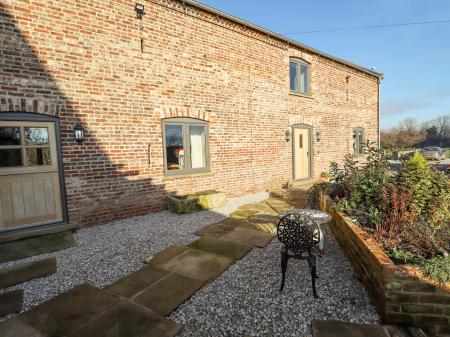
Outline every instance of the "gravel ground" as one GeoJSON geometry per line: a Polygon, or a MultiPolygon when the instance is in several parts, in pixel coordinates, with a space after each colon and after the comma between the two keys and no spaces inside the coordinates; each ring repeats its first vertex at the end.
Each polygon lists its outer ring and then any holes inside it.
{"type": "MultiPolygon", "coordinates": [[[[71,248],[53,253],[41,255],[17,261],[1,264],[1,268],[36,260],[55,255],[57,259],[57,272],[47,277],[37,279],[8,288],[7,290],[19,288],[24,289],[24,311],[59,294],[64,292],[83,282],[89,282],[100,287],[107,285],[121,278],[142,267],[144,258],[152,255],[168,246],[176,244],[182,245],[190,243],[198,238],[193,233],[197,230],[209,224],[217,222],[225,218],[224,216],[242,204],[257,202],[264,199],[265,194],[258,193],[230,199],[227,205],[221,209],[179,216],[166,211],[125,219],[108,224],[79,230],[74,235],[76,246],[71,248]]],[[[4,316],[0,321],[10,317],[4,316]]]]}
{"type": "Polygon", "coordinates": [[[255,249],[245,257],[233,265],[217,279],[203,288],[171,314],[170,318],[186,326],[179,337],[212,336],[253,336],[311,336],[310,320],[317,319],[338,320],[361,323],[381,323],[380,318],[362,286],[358,281],[349,262],[333,237],[328,227],[324,225],[325,243],[325,256],[318,260],[318,279],[316,284],[320,298],[316,301],[312,294],[310,275],[306,261],[290,260],[283,294],[278,293],[281,278],[280,265],[280,244],[275,238],[265,249],[255,249]]]}

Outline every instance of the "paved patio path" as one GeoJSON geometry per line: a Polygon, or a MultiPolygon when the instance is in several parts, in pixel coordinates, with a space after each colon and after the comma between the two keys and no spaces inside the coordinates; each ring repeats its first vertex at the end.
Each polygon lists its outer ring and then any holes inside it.
{"type": "MultiPolygon", "coordinates": [[[[314,301],[309,290],[309,282],[305,282],[303,273],[290,275],[284,295],[278,293],[278,272],[274,273],[271,266],[278,263],[278,254],[273,255],[273,248],[277,243],[272,242],[278,213],[294,208],[302,208],[304,204],[305,190],[273,192],[268,199],[260,202],[241,206],[226,219],[197,230],[198,239],[185,246],[172,245],[146,259],[147,265],[102,289],[89,284],[79,285],[67,292],[37,306],[0,325],[0,336],[59,337],[98,337],[142,337],[168,337],[177,335],[183,329],[182,322],[186,325],[182,335],[191,336],[308,336],[291,321],[295,334],[289,334],[289,330],[277,331],[276,325],[268,330],[264,319],[242,324],[239,318],[230,320],[225,312],[214,313],[213,322],[202,321],[193,303],[201,303],[207,311],[214,308],[218,300],[227,306],[227,299],[232,299],[230,303],[237,310],[241,310],[243,304],[250,303],[264,294],[256,287],[248,288],[256,280],[254,276],[237,269],[240,273],[236,279],[240,286],[244,286],[249,292],[242,294],[236,292],[241,303],[235,303],[235,285],[230,283],[225,291],[216,290],[213,285],[234,272],[221,274],[240,259],[246,260],[247,253],[255,257],[254,247],[263,248],[271,244],[265,252],[264,261],[249,267],[258,270],[262,267],[267,272],[258,274],[261,282],[266,277],[275,277],[276,284],[266,284],[264,289],[271,289],[266,294],[268,300],[275,295],[282,306],[278,312],[267,302],[263,308],[244,306],[243,317],[251,320],[256,309],[262,315],[269,307],[272,322],[280,318],[279,314],[295,311],[296,287],[303,289],[309,301],[296,303],[309,309],[314,301]],[[204,303],[205,295],[215,297],[214,301],[204,303]],[[186,316],[179,314],[187,311],[191,314],[186,316]],[[186,301],[197,293],[192,300],[186,301]],[[171,314],[170,319],[164,317],[171,314]],[[212,288],[213,294],[208,294],[212,288]],[[174,312],[181,305],[180,309],[174,312]]],[[[334,336],[336,324],[315,322],[313,328],[316,337],[334,336]]],[[[356,327],[336,325],[358,337],[357,331],[377,331],[375,326],[356,327]]],[[[297,315],[297,320],[309,328],[312,316],[297,315]]],[[[351,273],[351,266],[333,266],[342,269],[342,273],[351,273]]],[[[364,292],[359,285],[354,296],[361,297],[364,292]]],[[[369,322],[377,321],[379,317],[371,312],[369,322]]],[[[338,306],[343,311],[348,304],[341,302],[338,306]]],[[[320,301],[312,306],[320,310],[320,301]]],[[[334,280],[325,280],[326,284],[333,284],[334,280]]],[[[362,305],[370,305],[365,297],[362,305]]],[[[329,312],[324,316],[335,317],[329,312]]]]}
{"type": "MultiPolygon", "coordinates": [[[[102,289],[87,283],[80,285],[5,322],[0,323],[0,336],[56,337],[95,336],[164,337],[174,336],[182,329],[182,325],[163,317],[169,314],[185,301],[206,283],[216,278],[237,260],[242,258],[254,247],[265,247],[274,237],[266,227],[254,224],[244,219],[236,219],[230,218],[199,231],[200,238],[187,246],[170,246],[146,260],[149,264],[102,289]]],[[[270,228],[275,227],[271,223],[270,228]]]]}

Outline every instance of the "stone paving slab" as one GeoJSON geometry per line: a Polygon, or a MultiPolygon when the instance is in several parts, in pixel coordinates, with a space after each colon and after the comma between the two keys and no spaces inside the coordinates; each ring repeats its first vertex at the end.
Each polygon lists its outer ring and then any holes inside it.
{"type": "Polygon", "coordinates": [[[387,330],[384,326],[380,325],[359,324],[343,322],[339,321],[332,321],[312,320],[312,326],[313,336],[316,337],[382,337],[391,337],[390,333],[387,330]]]}
{"type": "Polygon", "coordinates": [[[118,304],[102,313],[84,325],[67,335],[67,337],[173,337],[182,329],[181,325],[164,317],[150,309],[135,304],[126,300],[121,300],[118,304]]]}
{"type": "Polygon", "coordinates": [[[58,296],[33,308],[18,316],[18,319],[39,331],[44,336],[62,336],[78,327],[88,321],[93,317],[98,315],[119,302],[119,297],[86,283],[74,288],[65,293],[58,296]]]}
{"type": "MultiPolygon", "coordinates": [[[[272,233],[273,231],[274,225],[270,223],[271,224],[263,223],[257,223],[249,221],[253,216],[247,219],[235,218],[228,218],[220,222],[219,224],[229,226],[236,228],[241,228],[251,230],[255,230],[268,233],[272,233]]],[[[260,216],[259,215],[259,214],[254,215],[254,217],[260,216]]]]}
{"type": "Polygon", "coordinates": [[[211,280],[215,278],[230,266],[234,261],[229,258],[215,254],[209,253],[196,249],[188,248],[188,250],[183,253],[164,263],[158,266],[163,269],[176,272],[195,278],[205,280],[211,280]]]}
{"type": "Polygon", "coordinates": [[[240,259],[246,255],[253,247],[248,245],[244,245],[236,242],[222,240],[211,237],[203,237],[188,245],[188,247],[212,253],[225,256],[231,259],[236,260],[240,259]]]}
{"type": "Polygon", "coordinates": [[[14,318],[0,324],[0,336],[3,337],[46,337],[33,327],[26,323],[16,318],[14,318]]]}
{"type": "Polygon", "coordinates": [[[145,262],[151,265],[159,265],[166,262],[179,255],[185,252],[188,248],[183,246],[178,246],[175,245],[167,247],[166,248],[159,252],[145,259],[145,262]]]}
{"type": "Polygon", "coordinates": [[[0,288],[5,288],[28,281],[33,279],[42,277],[56,272],[56,257],[50,257],[45,259],[44,259],[22,264],[15,265],[11,267],[5,268],[0,269],[0,288]]]}
{"type": "Polygon", "coordinates": [[[46,235],[33,237],[2,243],[0,245],[0,263],[16,260],[64,249],[71,247],[75,244],[72,233],[71,231],[62,232],[46,235]]]}
{"type": "Polygon", "coordinates": [[[196,235],[201,236],[207,236],[217,238],[224,235],[225,234],[234,230],[234,228],[230,226],[226,226],[222,224],[218,223],[214,224],[212,224],[205,227],[195,232],[196,235]]]}
{"type": "Polygon", "coordinates": [[[23,293],[24,293],[23,289],[18,289],[4,293],[0,293],[0,317],[8,314],[20,312],[21,308],[22,308],[23,298],[23,293]]]}
{"type": "Polygon", "coordinates": [[[229,226],[236,228],[238,227],[247,229],[258,230],[258,226],[255,224],[251,222],[246,219],[230,217],[226,219],[218,223],[218,224],[222,225],[229,226]]]}
{"type": "Polygon", "coordinates": [[[156,266],[147,265],[137,271],[132,273],[127,276],[108,286],[104,288],[121,296],[128,298],[132,297],[141,291],[147,288],[167,276],[171,272],[155,267],[156,266]]]}
{"type": "Polygon", "coordinates": [[[263,248],[275,237],[273,234],[265,233],[260,231],[243,229],[244,228],[237,228],[233,231],[229,232],[219,238],[222,240],[237,242],[245,245],[254,246],[261,248],[263,248]]]}
{"type": "Polygon", "coordinates": [[[261,201],[261,202],[253,204],[249,204],[243,205],[238,208],[240,210],[251,210],[258,211],[258,213],[275,214],[273,215],[277,214],[275,210],[271,207],[264,201],[261,201]]]}
{"type": "Polygon", "coordinates": [[[269,198],[266,202],[274,211],[274,212],[278,213],[284,211],[289,210],[293,208],[292,204],[289,202],[284,201],[279,199],[273,198],[269,198]]]}
{"type": "Polygon", "coordinates": [[[176,335],[183,327],[150,309],[101,289],[86,283],[74,288],[10,320],[0,324],[0,336],[53,337],[161,337],[171,337],[176,335]]]}
{"type": "Polygon", "coordinates": [[[280,220],[278,216],[273,215],[269,214],[261,213],[262,214],[257,214],[248,218],[248,222],[249,221],[256,224],[271,224],[275,225],[278,224],[279,220],[280,220]]]}
{"type": "Polygon", "coordinates": [[[194,278],[174,272],[171,272],[162,279],[146,289],[142,291],[132,298],[132,300],[165,316],[169,314],[201,288],[207,281],[194,278]]]}

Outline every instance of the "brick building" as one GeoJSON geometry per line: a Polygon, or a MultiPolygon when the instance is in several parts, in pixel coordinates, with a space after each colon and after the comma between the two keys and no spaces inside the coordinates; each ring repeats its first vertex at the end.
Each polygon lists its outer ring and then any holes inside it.
{"type": "Polygon", "coordinates": [[[145,13],[140,19],[135,2],[123,0],[32,0],[3,0],[0,5],[0,190],[0,231],[7,231],[65,222],[81,227],[163,209],[167,193],[186,193],[210,189],[224,191],[230,196],[276,188],[289,181],[315,178],[328,169],[329,161],[340,161],[345,153],[359,153],[362,141],[379,141],[379,87],[382,74],[331,56],[213,9],[190,1],[160,0],[141,0],[145,13]],[[84,141],[77,142],[74,127],[84,129],[84,141]]]}

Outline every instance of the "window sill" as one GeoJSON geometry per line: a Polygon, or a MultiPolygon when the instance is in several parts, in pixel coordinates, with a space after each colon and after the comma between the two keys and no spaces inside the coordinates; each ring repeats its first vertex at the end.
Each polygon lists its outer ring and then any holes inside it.
{"type": "Polygon", "coordinates": [[[163,181],[170,180],[180,179],[193,177],[204,176],[210,176],[215,175],[215,172],[208,171],[208,172],[189,173],[178,174],[170,175],[165,175],[162,179],[163,181]]]}
{"type": "Polygon", "coordinates": [[[313,99],[312,95],[308,94],[310,95],[303,94],[292,92],[290,92],[289,95],[300,97],[311,99],[313,99]]]}

